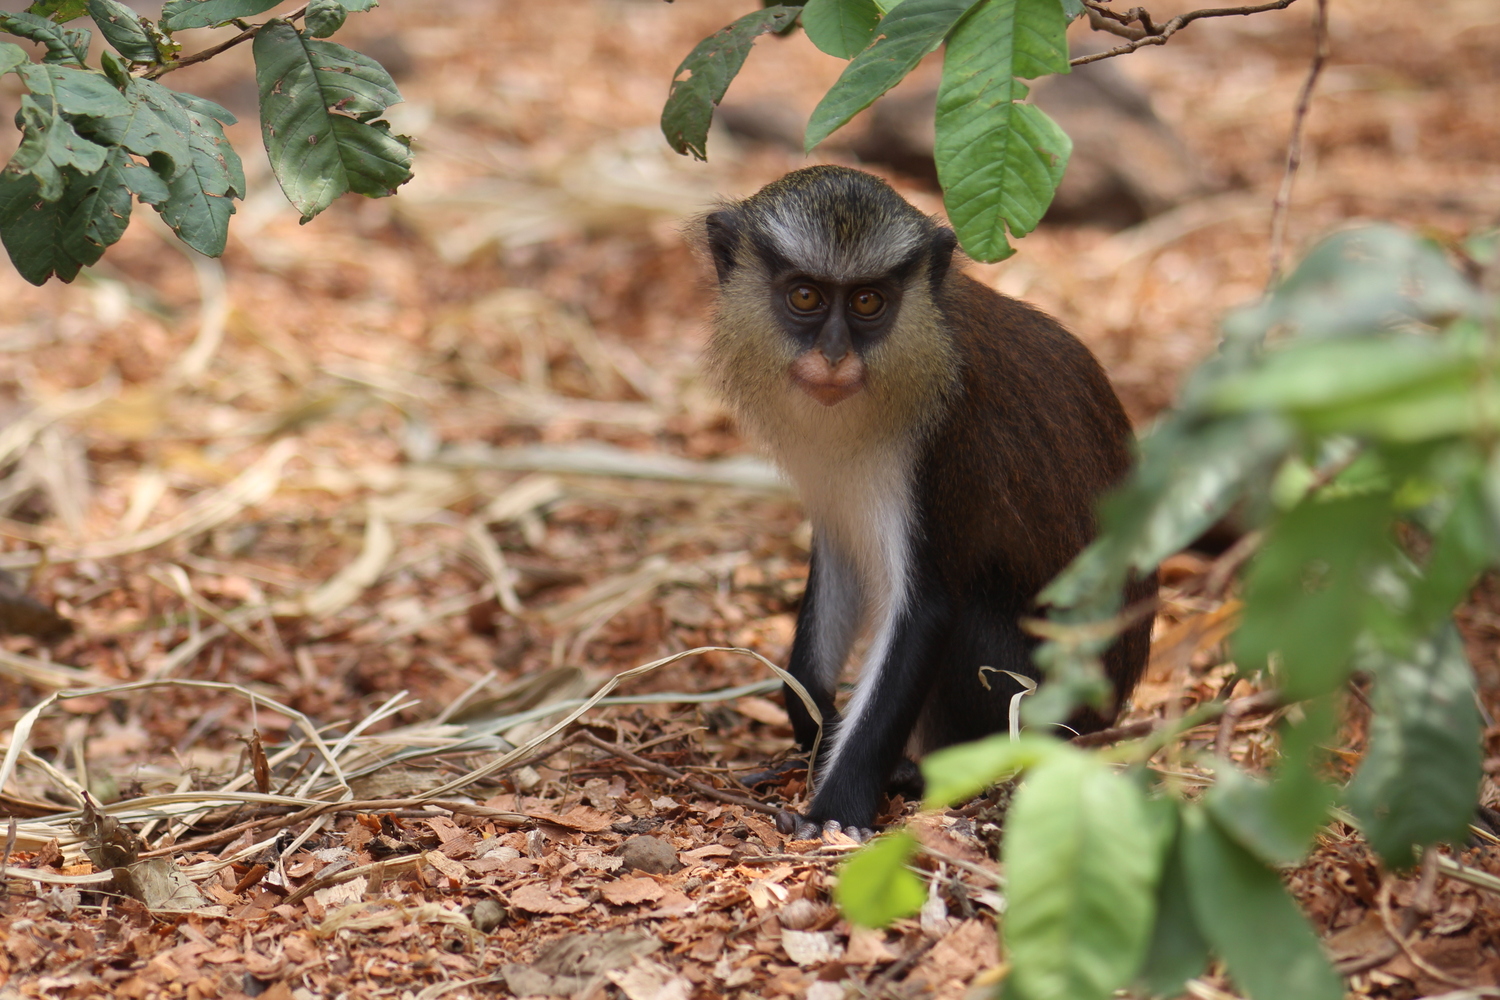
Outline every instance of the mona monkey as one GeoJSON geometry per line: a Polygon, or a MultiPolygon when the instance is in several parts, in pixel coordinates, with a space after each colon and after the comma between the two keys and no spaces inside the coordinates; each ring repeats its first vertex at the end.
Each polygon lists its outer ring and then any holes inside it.
{"type": "MultiPolygon", "coordinates": [[[[719,297],[704,367],[746,426],[798,488],[814,527],[810,569],[787,670],[811,693],[827,727],[810,807],[786,825],[802,839],[841,829],[860,840],[870,835],[883,791],[894,774],[917,775],[902,753],[920,753],[1004,730],[1017,683],[999,670],[1037,677],[1021,618],[1037,615],[1036,594],[1094,537],[1096,499],[1123,477],[1131,461],[1132,428],[1104,373],[1087,348],[1053,319],[966,276],[955,263],[956,237],[876,177],[846,167],[818,166],[792,172],[751,197],[708,214],[701,228],[717,274],[719,297]],[[833,706],[837,678],[862,630],[871,636],[860,677],[841,719],[833,706]]],[[[1130,695],[1148,659],[1150,620],[1128,629],[1104,657],[1116,708],[1130,695]]],[[[794,692],[784,690],[785,703],[801,749],[812,752],[818,726],[794,692]]],[[[1132,603],[1156,594],[1155,576],[1130,583],[1124,597],[1132,603]]],[[[1100,729],[1109,719],[1086,711],[1073,724],[1100,729]]]]}

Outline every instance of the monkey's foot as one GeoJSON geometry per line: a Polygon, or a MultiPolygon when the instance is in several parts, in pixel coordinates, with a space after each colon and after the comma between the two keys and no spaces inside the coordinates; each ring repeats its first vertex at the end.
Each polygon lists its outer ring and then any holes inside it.
{"type": "Polygon", "coordinates": [[[874,838],[877,832],[874,828],[868,827],[845,826],[838,821],[830,819],[820,824],[799,814],[788,811],[781,811],[776,818],[776,824],[779,831],[797,840],[828,839],[828,834],[841,834],[859,843],[864,843],[874,838]]]}

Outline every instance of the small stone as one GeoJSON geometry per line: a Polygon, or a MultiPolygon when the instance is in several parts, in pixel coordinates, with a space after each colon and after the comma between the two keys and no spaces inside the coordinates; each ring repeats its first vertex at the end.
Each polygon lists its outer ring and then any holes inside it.
{"type": "Polygon", "coordinates": [[[470,920],[475,929],[482,933],[489,933],[505,921],[508,915],[504,907],[498,902],[492,899],[483,899],[473,904],[470,920]]]}
{"type": "Polygon", "coordinates": [[[800,898],[791,901],[781,908],[778,914],[779,923],[784,928],[796,930],[805,930],[815,924],[821,915],[821,908],[815,903],[804,898],[800,898]]]}
{"type": "Polygon", "coordinates": [[[664,841],[655,837],[644,835],[638,835],[627,839],[618,852],[625,870],[639,870],[647,873],[664,875],[669,874],[681,867],[676,851],[664,841]]]}

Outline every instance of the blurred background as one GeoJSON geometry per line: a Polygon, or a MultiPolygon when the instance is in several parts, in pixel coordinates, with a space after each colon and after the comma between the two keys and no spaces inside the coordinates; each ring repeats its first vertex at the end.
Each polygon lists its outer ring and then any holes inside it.
{"type": "MultiPolygon", "coordinates": [[[[396,690],[414,694],[399,722],[504,694],[510,681],[549,669],[569,691],[596,676],[697,644],[745,645],[784,661],[805,566],[807,534],[799,511],[706,390],[695,368],[711,297],[706,273],[681,235],[684,220],[811,161],[865,164],[930,213],[942,211],[929,160],[935,61],[807,160],[799,151],[805,117],[844,66],[797,35],[761,38],[723,105],[703,164],[670,153],[656,125],[674,68],[698,40],[751,9],[744,0],[555,0],[388,2],[353,17],[335,40],[378,57],[405,96],[389,118],[414,140],[416,178],[388,200],[344,199],[305,227],[277,189],[259,144],[250,46],[164,77],[163,83],[217,100],[243,119],[229,130],[250,179],[222,261],[195,257],[140,205],[125,238],[73,284],[33,288],[0,263],[0,559],[11,575],[10,620],[35,626],[0,639],[13,684],[0,685],[0,731],[42,693],[70,683],[185,676],[251,685],[324,722],[362,718],[396,690]]],[[[1056,314],[1099,355],[1139,427],[1169,404],[1182,377],[1212,349],[1220,316],[1258,296],[1267,279],[1271,202],[1282,175],[1294,103],[1312,52],[1312,0],[1281,12],[1197,22],[1171,40],[1040,87],[1038,96],[1078,145],[1057,209],[1008,262],[971,268],[983,281],[1056,314]]],[[[1361,220],[1394,219],[1446,240],[1500,221],[1500,8],[1488,0],[1333,2],[1330,63],[1318,87],[1289,219],[1289,257],[1326,232],[1361,220]]],[[[166,752],[207,768],[230,766],[249,709],[168,691],[90,723],[91,751],[148,785],[166,752]]],[[[779,706],[751,699],[705,728],[749,756],[785,746],[779,706]]],[[[641,682],[684,691],[764,678],[749,660],[705,655],[641,682]]],[[[69,743],[66,718],[38,728],[38,746],[69,743]]],[[[1075,25],[1079,52],[1119,41],[1075,25]]],[[[14,75],[0,79],[7,121],[20,92],[14,75]]],[[[271,739],[289,724],[263,709],[256,724],[271,739]]],[[[191,52],[233,32],[181,34],[191,52]]],[[[1195,5],[1165,1],[1151,7],[1157,20],[1195,5]]],[[[16,133],[0,129],[0,159],[14,150],[16,133]]],[[[1169,697],[1166,676],[1140,698],[1169,697]]],[[[68,703],[80,718],[104,704],[68,703]]]]}

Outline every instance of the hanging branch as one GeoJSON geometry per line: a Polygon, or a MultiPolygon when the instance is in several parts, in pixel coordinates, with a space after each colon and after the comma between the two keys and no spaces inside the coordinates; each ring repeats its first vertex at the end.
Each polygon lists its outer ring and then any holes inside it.
{"type": "Polygon", "coordinates": [[[1144,8],[1136,7],[1122,13],[1105,6],[1106,0],[1083,0],[1092,29],[1107,32],[1130,40],[1127,44],[1105,51],[1081,56],[1070,60],[1070,66],[1078,66],[1125,54],[1150,45],[1162,45],[1174,34],[1193,21],[1210,17],[1241,16],[1287,8],[1297,0],[1279,0],[1251,6],[1201,9],[1176,16],[1158,25],[1144,8]]]}

